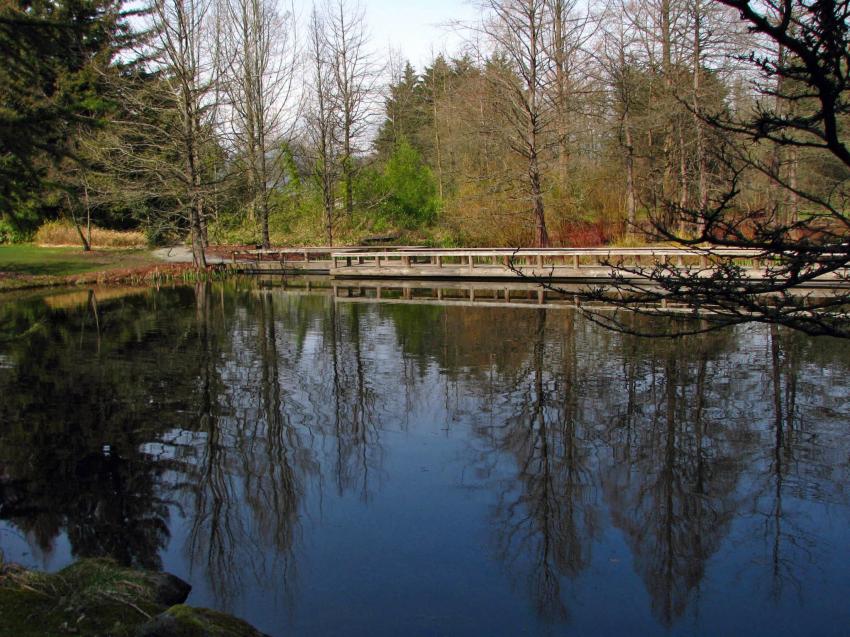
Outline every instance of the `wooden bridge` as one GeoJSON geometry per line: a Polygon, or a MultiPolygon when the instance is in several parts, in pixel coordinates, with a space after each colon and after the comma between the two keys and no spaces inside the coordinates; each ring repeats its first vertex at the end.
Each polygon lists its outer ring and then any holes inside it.
{"type": "MultiPolygon", "coordinates": [[[[334,279],[396,279],[503,281],[522,279],[529,281],[585,282],[610,280],[616,268],[619,275],[637,280],[644,278],[640,273],[628,270],[650,269],[659,265],[668,265],[691,270],[709,276],[721,260],[725,263],[731,260],[744,269],[748,277],[755,280],[769,276],[770,263],[759,250],[713,249],[710,253],[703,250],[665,247],[609,248],[500,249],[485,248],[439,249],[406,246],[389,248],[368,246],[341,248],[321,247],[239,251],[232,254],[233,265],[238,271],[247,273],[325,274],[334,279]]],[[[847,284],[846,273],[837,273],[820,278],[818,285],[834,287],[847,284]]]]}

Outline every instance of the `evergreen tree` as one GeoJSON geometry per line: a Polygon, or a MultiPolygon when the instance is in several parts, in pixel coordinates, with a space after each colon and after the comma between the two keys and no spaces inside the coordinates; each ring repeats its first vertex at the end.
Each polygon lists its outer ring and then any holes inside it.
{"type": "Polygon", "coordinates": [[[48,211],[49,202],[44,199],[49,168],[62,158],[74,157],[74,137],[82,131],[95,127],[110,107],[103,75],[119,50],[127,46],[132,35],[120,0],[1,0],[0,5],[0,54],[5,62],[0,67],[0,218],[7,228],[26,230],[48,211]]]}
{"type": "Polygon", "coordinates": [[[422,150],[416,142],[419,136],[419,131],[428,124],[426,117],[423,84],[408,61],[401,76],[396,83],[390,86],[389,93],[385,103],[385,119],[379,131],[374,144],[375,149],[379,158],[388,159],[396,147],[402,140],[406,140],[421,152],[422,150]]]}
{"type": "Polygon", "coordinates": [[[402,139],[385,166],[383,177],[383,187],[387,193],[384,208],[390,218],[405,225],[413,225],[432,222],[438,209],[437,185],[431,170],[424,164],[420,155],[406,140],[402,139]]]}

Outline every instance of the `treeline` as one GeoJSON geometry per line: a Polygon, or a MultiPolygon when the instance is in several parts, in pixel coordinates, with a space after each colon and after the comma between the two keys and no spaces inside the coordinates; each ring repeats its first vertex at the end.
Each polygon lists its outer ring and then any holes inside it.
{"type": "MultiPolygon", "coordinates": [[[[134,12],[119,0],[3,0],[0,16],[0,50],[10,63],[1,69],[0,233],[7,239],[26,237],[44,219],[67,217],[79,228],[89,219],[107,227],[143,227],[153,242],[190,237],[199,265],[207,242],[349,244],[375,233],[440,244],[563,245],[621,241],[659,227],[699,236],[700,218],[676,212],[732,207],[749,216],[754,209],[791,224],[848,184],[847,168],[822,148],[786,134],[775,125],[820,116],[804,82],[794,85],[795,51],[745,27],[734,8],[712,0],[658,0],[597,4],[566,0],[483,0],[478,23],[462,25],[467,47],[455,55],[438,55],[419,73],[410,65],[375,54],[362,8],[346,0],[327,0],[303,16],[273,0],[158,0],[134,12]]],[[[813,18],[802,3],[795,3],[788,15],[805,35],[813,18]]],[[[756,8],[766,20],[784,19],[783,7],[765,2],[756,8]]]]}

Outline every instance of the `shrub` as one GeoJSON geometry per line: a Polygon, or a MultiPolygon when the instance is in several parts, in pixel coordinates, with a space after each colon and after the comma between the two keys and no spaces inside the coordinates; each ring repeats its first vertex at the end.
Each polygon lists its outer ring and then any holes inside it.
{"type": "Polygon", "coordinates": [[[20,243],[26,241],[30,238],[29,234],[5,218],[0,218],[0,244],[11,243],[20,243]]]}
{"type": "Polygon", "coordinates": [[[431,223],[436,216],[439,205],[437,182],[431,170],[425,165],[417,151],[405,141],[396,150],[385,168],[385,179],[390,191],[389,209],[395,208],[395,213],[415,224],[420,223],[431,223]]]}
{"type": "Polygon", "coordinates": [[[430,169],[425,164],[417,151],[407,141],[402,140],[396,147],[381,172],[374,170],[363,170],[358,180],[358,198],[363,202],[369,201],[391,222],[410,228],[433,223],[438,210],[439,204],[437,183],[430,169]]]}
{"type": "Polygon", "coordinates": [[[553,244],[572,247],[596,247],[608,244],[615,238],[623,235],[623,228],[621,223],[612,223],[601,220],[596,221],[579,221],[563,222],[553,230],[551,237],[553,244]]]}

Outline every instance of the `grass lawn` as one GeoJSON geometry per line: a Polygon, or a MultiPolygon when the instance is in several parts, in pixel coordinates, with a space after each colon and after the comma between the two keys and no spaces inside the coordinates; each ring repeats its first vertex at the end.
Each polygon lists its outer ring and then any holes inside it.
{"type": "Polygon", "coordinates": [[[6,273],[15,276],[58,276],[73,275],[113,269],[136,268],[159,262],[148,250],[141,249],[129,250],[97,250],[90,252],[83,252],[80,248],[66,247],[57,247],[45,248],[29,244],[17,244],[15,245],[0,245],[0,273],[6,273]]]}

